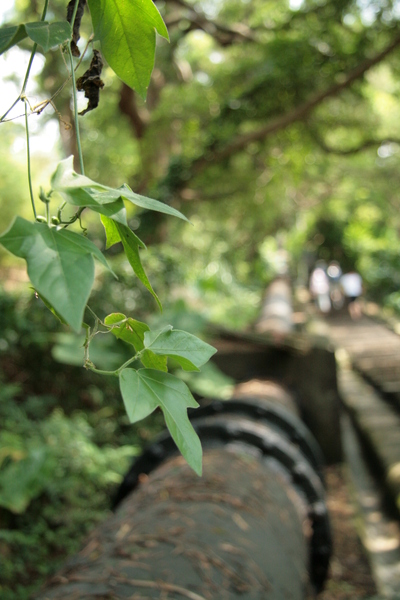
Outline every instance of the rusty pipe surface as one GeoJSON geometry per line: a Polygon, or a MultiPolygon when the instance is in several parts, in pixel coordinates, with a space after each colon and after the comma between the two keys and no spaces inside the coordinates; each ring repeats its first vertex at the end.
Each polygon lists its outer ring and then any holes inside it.
{"type": "Polygon", "coordinates": [[[210,598],[283,600],[287,598],[302,600],[309,597],[310,588],[320,590],[326,576],[331,548],[330,530],[321,477],[321,456],[317,445],[301,421],[282,407],[260,398],[239,399],[223,402],[211,402],[194,412],[193,424],[202,441],[204,452],[204,475],[199,479],[179,456],[169,435],[163,433],[133,465],[120,488],[116,513],[92,533],[86,545],[45,588],[38,599],[124,598],[191,598],[195,600],[210,598]]]}
{"type": "Polygon", "coordinates": [[[123,501],[116,513],[91,535],[82,551],[56,576],[39,597],[43,599],[124,598],[157,598],[228,599],[232,598],[277,600],[287,598],[300,600],[306,597],[308,582],[308,539],[311,533],[305,504],[280,470],[265,465],[255,456],[238,448],[227,447],[204,451],[204,477],[198,478],[180,457],[170,459],[142,481],[138,490],[123,501]]]}

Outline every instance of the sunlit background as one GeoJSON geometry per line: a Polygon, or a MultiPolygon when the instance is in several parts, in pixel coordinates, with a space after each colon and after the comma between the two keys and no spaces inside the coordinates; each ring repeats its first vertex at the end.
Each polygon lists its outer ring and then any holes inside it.
{"type": "MultiPolygon", "coordinates": [[[[170,324],[204,337],[213,325],[245,332],[257,318],[266,286],[277,275],[288,272],[296,288],[307,295],[309,273],[316,261],[339,261],[344,271],[355,269],[364,277],[365,302],[396,318],[400,311],[400,50],[389,53],[344,89],[326,96],[295,118],[296,109],[344,82],[361,64],[379,55],[394,39],[400,20],[400,2],[374,0],[345,1],[327,6],[312,0],[201,0],[187,3],[199,12],[200,26],[189,9],[165,1],[156,2],[170,29],[171,43],[158,38],[155,68],[146,103],[121,83],[106,64],[102,75],[105,85],[98,108],[80,118],[86,175],[112,187],[127,183],[136,191],[172,205],[190,218],[191,224],[129,207],[129,225],[147,243],[141,259],[165,308],[161,315],[152,297],[137,280],[118,246],[106,251],[104,230],[97,216],[84,213],[82,223],[119,276],[117,282],[99,267],[90,306],[102,317],[115,310],[155,325],[170,324]],[[251,136],[265,128],[265,135],[251,136]],[[252,141],[239,145],[248,135],[252,141]]],[[[0,433],[0,522],[7,534],[0,538],[4,599],[23,600],[34,585],[79,545],[80,535],[106,514],[109,498],[131,459],[162,425],[157,418],[132,429],[128,424],[115,382],[100,380],[82,369],[82,338],[66,330],[36,297],[27,280],[24,262],[0,250],[0,419],[9,424],[0,433]]],[[[34,194],[50,189],[50,178],[58,161],[76,152],[70,87],[60,88],[69,76],[58,49],[53,49],[44,57],[39,48],[26,92],[32,109],[53,96],[55,105],[29,117],[34,194]]],[[[0,125],[0,233],[6,229],[17,214],[33,219],[28,190],[23,103],[19,102],[0,125]]],[[[6,113],[20,93],[30,54],[29,40],[0,56],[0,116],[6,113]]],[[[194,392],[228,398],[233,383],[211,366],[197,376],[184,376],[194,392]]],[[[38,20],[42,2],[0,0],[0,24],[38,20]]],[[[126,359],[125,347],[103,335],[90,357],[101,368],[111,360],[117,366],[126,359]]],[[[65,0],[50,0],[49,19],[65,19],[65,0]]],[[[91,30],[86,15],[79,45],[83,52],[91,30]]],[[[77,74],[87,69],[91,56],[90,47],[77,74]]],[[[88,103],[79,93],[79,111],[88,103]]],[[[59,199],[52,200],[53,215],[57,211],[59,199]]]]}

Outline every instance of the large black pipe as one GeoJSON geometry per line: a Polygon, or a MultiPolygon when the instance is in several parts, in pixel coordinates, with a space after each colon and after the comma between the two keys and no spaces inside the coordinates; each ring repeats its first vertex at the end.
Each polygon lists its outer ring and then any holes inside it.
{"type": "Polygon", "coordinates": [[[279,277],[269,285],[264,296],[260,316],[254,325],[252,332],[238,332],[216,327],[210,328],[213,345],[219,350],[211,359],[222,372],[233,378],[237,383],[258,379],[273,379],[291,391],[302,418],[314,435],[323,451],[327,464],[333,464],[341,461],[342,455],[340,425],[340,400],[337,387],[335,354],[328,341],[324,338],[311,336],[305,332],[295,331],[293,320],[292,290],[289,278],[279,277]]]}
{"type": "Polygon", "coordinates": [[[321,588],[326,577],[331,549],[330,531],[321,475],[321,454],[317,444],[302,422],[284,408],[260,398],[241,398],[227,402],[211,402],[194,412],[193,424],[202,441],[204,452],[204,475],[199,479],[177,454],[171,438],[165,433],[135,462],[119,490],[116,513],[92,534],[83,550],[50,583],[38,597],[42,599],[125,598],[168,598],[266,600],[303,600],[321,588]]]}

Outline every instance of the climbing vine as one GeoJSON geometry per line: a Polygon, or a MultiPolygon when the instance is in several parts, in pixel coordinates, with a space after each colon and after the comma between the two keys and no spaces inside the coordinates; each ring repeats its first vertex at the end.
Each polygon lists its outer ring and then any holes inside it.
{"type": "Polygon", "coordinates": [[[97,108],[103,84],[101,77],[103,56],[119,78],[145,98],[154,64],[156,33],[168,39],[167,29],[157,9],[151,0],[71,0],[66,7],[66,21],[46,21],[50,0],[44,0],[41,21],[0,28],[0,55],[27,38],[33,42],[30,58],[20,94],[0,120],[5,123],[12,109],[20,102],[24,104],[27,151],[27,171],[33,222],[17,216],[7,231],[0,235],[0,243],[10,252],[26,261],[28,276],[36,293],[60,321],[77,332],[86,330],[84,366],[96,373],[118,377],[122,397],[131,423],[143,419],[159,407],[163,412],[166,424],[179,450],[193,469],[201,475],[202,452],[200,442],[187,416],[187,408],[199,406],[184,382],[168,372],[168,357],[172,358],[186,371],[198,371],[215,352],[214,348],[191,334],[168,327],[153,331],[147,324],[120,313],[113,313],[101,321],[87,305],[94,281],[95,259],[111,271],[103,254],[89,238],[85,229],[78,233],[69,227],[79,222],[83,211],[92,211],[98,214],[105,231],[107,249],[120,241],[133,271],[161,308],[161,302],[153,288],[142,264],[140,254],[145,245],[130,228],[127,221],[126,204],[131,203],[136,206],[186,220],[183,214],[162,202],[136,194],[126,183],[114,189],[86,177],[79,128],[79,116],[97,108]],[[27,93],[27,86],[38,45],[45,53],[58,46],[69,72],[63,85],[71,85],[80,174],[74,170],[72,156],[60,161],[51,177],[49,190],[42,188],[36,197],[32,183],[29,129],[30,114],[39,114],[52,99],[32,108],[27,93]],[[133,352],[131,358],[115,370],[98,370],[90,358],[90,343],[98,333],[107,333],[123,340],[133,352]],[[86,12],[87,3],[93,30],[88,46],[95,44],[101,49],[91,48],[91,63],[78,79],[75,73],[86,58],[86,48],[82,54],[78,46],[81,21],[86,12]],[[78,114],[77,91],[83,91],[88,101],[87,108],[78,114]],[[38,200],[44,208],[44,216],[37,213],[38,200]],[[67,207],[73,207],[73,216],[65,217],[67,207]],[[90,323],[83,322],[85,313],[91,315],[90,323]]]}

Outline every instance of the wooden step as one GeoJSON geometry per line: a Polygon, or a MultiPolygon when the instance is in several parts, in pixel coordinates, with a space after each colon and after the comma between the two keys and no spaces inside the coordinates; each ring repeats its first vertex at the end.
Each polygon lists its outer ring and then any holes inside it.
{"type": "Polygon", "coordinates": [[[393,409],[377,392],[371,385],[364,381],[362,377],[349,369],[339,369],[338,376],[339,391],[344,405],[351,417],[361,437],[366,444],[370,453],[391,496],[400,513],[400,417],[393,409]]]}

